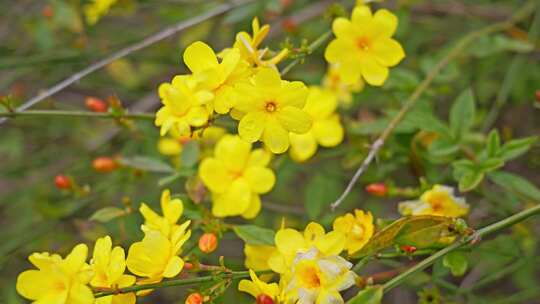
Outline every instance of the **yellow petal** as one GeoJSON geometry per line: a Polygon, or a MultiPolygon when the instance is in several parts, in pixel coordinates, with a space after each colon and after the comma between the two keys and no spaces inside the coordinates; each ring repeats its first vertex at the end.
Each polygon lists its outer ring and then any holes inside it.
{"type": "Polygon", "coordinates": [[[135,304],[136,302],[136,297],[134,293],[128,293],[126,294],[121,294],[113,296],[112,303],[110,304],[135,304]]]}
{"type": "Polygon", "coordinates": [[[226,191],[222,194],[214,196],[213,202],[213,206],[212,211],[214,215],[219,217],[230,216],[234,216],[243,214],[248,208],[250,204],[251,200],[251,194],[250,190],[249,185],[243,178],[239,178],[234,181],[226,191]]]}
{"type": "Polygon", "coordinates": [[[281,229],[276,233],[275,238],[275,242],[276,246],[281,253],[288,255],[293,255],[297,253],[298,249],[303,248],[305,244],[304,238],[301,233],[296,230],[289,228],[284,228],[286,229],[281,229]]]}
{"type": "Polygon", "coordinates": [[[312,118],[304,111],[298,108],[291,106],[287,106],[278,111],[277,117],[282,126],[288,131],[300,134],[306,133],[311,128],[312,122],[312,118]]]}
{"type": "Polygon", "coordinates": [[[271,68],[260,68],[258,72],[253,76],[253,80],[256,85],[262,87],[272,89],[279,89],[281,86],[281,77],[279,73],[275,69],[271,68]]]}
{"type": "Polygon", "coordinates": [[[343,61],[344,52],[352,47],[352,44],[347,40],[338,38],[331,41],[328,45],[325,51],[324,55],[326,60],[330,63],[335,63],[343,61]]]}
{"type": "Polygon", "coordinates": [[[198,41],[187,47],[184,53],[183,58],[184,62],[192,72],[196,73],[199,72],[216,67],[218,64],[217,58],[213,50],[206,44],[202,42],[198,41]]]}
{"type": "Polygon", "coordinates": [[[255,112],[250,112],[243,116],[238,126],[238,133],[242,139],[248,142],[252,143],[258,141],[261,137],[265,124],[266,115],[261,111],[257,111],[255,112]]]}
{"type": "Polygon", "coordinates": [[[289,134],[275,118],[272,118],[267,120],[265,128],[263,134],[263,142],[267,145],[271,152],[277,154],[285,152],[289,146],[289,134]]]}
{"type": "Polygon", "coordinates": [[[404,50],[400,44],[396,40],[389,38],[381,38],[374,41],[372,48],[373,54],[376,59],[378,63],[384,66],[393,66],[399,63],[405,56],[404,50]]]}
{"type": "Polygon", "coordinates": [[[343,250],[345,246],[346,239],[343,233],[337,231],[333,231],[317,239],[315,246],[324,254],[329,255],[339,255],[343,250]]]}
{"type": "Polygon", "coordinates": [[[333,114],[337,107],[338,102],[335,94],[331,91],[327,89],[322,89],[318,87],[314,86],[310,88],[309,93],[306,104],[304,110],[311,115],[314,120],[326,118],[333,114]]]}
{"type": "Polygon", "coordinates": [[[209,116],[208,112],[206,108],[201,106],[195,106],[197,107],[193,107],[186,113],[186,118],[190,125],[198,127],[203,126],[207,124],[209,116]]]}
{"type": "Polygon", "coordinates": [[[397,28],[398,24],[398,18],[392,13],[385,9],[379,9],[373,16],[372,23],[372,27],[376,30],[379,35],[386,37],[391,37],[395,32],[397,28]]]}
{"type": "Polygon", "coordinates": [[[315,222],[311,222],[305,227],[304,232],[304,237],[308,242],[312,242],[317,240],[321,237],[325,235],[325,231],[323,227],[319,224],[315,222]]]}
{"type": "Polygon", "coordinates": [[[336,115],[333,118],[315,122],[312,129],[314,136],[320,145],[324,147],[332,147],[336,146],[343,141],[344,134],[344,130],[336,113],[336,115]]]}
{"type": "Polygon", "coordinates": [[[105,269],[108,267],[110,261],[110,257],[112,246],[112,241],[109,235],[104,237],[100,238],[96,241],[93,252],[93,263],[105,269]]]}
{"type": "Polygon", "coordinates": [[[170,190],[167,189],[162,192],[162,194],[160,202],[163,214],[170,224],[176,224],[183,212],[183,202],[179,199],[175,199],[171,200],[170,190]]]}
{"type": "Polygon", "coordinates": [[[240,137],[231,135],[227,135],[222,138],[217,144],[215,148],[215,155],[217,159],[221,161],[227,170],[237,173],[241,172],[244,168],[249,156],[251,148],[251,144],[241,139],[240,137]]]}
{"type": "Polygon", "coordinates": [[[347,39],[351,38],[354,34],[354,30],[352,26],[352,24],[348,19],[341,17],[335,19],[332,24],[332,28],[334,33],[336,37],[341,38],[347,38],[347,39]]]}
{"type": "Polygon", "coordinates": [[[296,107],[300,109],[303,108],[306,102],[308,94],[308,90],[304,83],[299,81],[293,81],[291,82],[287,81],[283,81],[281,89],[278,93],[277,100],[281,107],[291,106],[296,107]]]}
{"type": "Polygon", "coordinates": [[[60,291],[54,292],[55,288],[59,288],[55,285],[65,284],[63,277],[55,276],[50,272],[34,270],[28,270],[23,272],[17,277],[16,288],[17,292],[24,297],[31,300],[37,300],[46,296],[49,294],[56,294],[56,298],[65,300],[67,296],[67,284],[64,294],[60,291]]]}
{"type": "Polygon", "coordinates": [[[125,258],[125,253],[123,248],[117,246],[111,251],[109,267],[108,270],[109,282],[116,282],[120,279],[124,272],[126,267],[125,258]]]}
{"type": "Polygon", "coordinates": [[[256,149],[251,152],[251,153],[249,157],[247,165],[250,166],[257,166],[264,167],[268,165],[271,159],[272,155],[267,150],[263,149],[256,149]]]}
{"type": "Polygon", "coordinates": [[[229,186],[231,182],[230,178],[227,173],[225,167],[222,162],[217,160],[213,158],[205,158],[201,163],[199,169],[199,175],[206,187],[208,187],[212,192],[221,193],[225,192],[229,186]]]}
{"type": "Polygon", "coordinates": [[[168,156],[175,156],[180,154],[182,150],[182,146],[177,140],[170,138],[160,138],[158,142],[158,151],[162,154],[168,156]]]}
{"type": "Polygon", "coordinates": [[[267,168],[261,167],[250,167],[245,171],[244,176],[248,182],[252,191],[261,194],[269,192],[273,188],[276,179],[273,171],[267,168]]]}
{"type": "Polygon", "coordinates": [[[284,256],[282,255],[278,252],[274,252],[270,257],[268,260],[268,265],[272,271],[283,274],[284,273],[288,270],[286,261],[284,256]]]}
{"type": "Polygon", "coordinates": [[[94,297],[92,291],[88,286],[79,283],[75,283],[71,286],[68,298],[66,302],[66,303],[73,304],[90,304],[94,303],[94,297]]]}
{"type": "Polygon", "coordinates": [[[78,272],[85,263],[87,256],[88,251],[88,247],[84,244],[77,244],[73,249],[69,255],[62,261],[62,268],[65,272],[70,273],[74,273],[78,272]]]}
{"type": "Polygon", "coordinates": [[[163,277],[170,278],[174,277],[179,274],[182,270],[184,266],[184,260],[177,256],[173,256],[169,261],[163,273],[163,277]]]}
{"type": "Polygon", "coordinates": [[[252,219],[256,217],[259,213],[261,208],[261,202],[260,198],[258,194],[252,194],[251,196],[251,200],[249,205],[245,212],[241,216],[247,219],[252,219]]]}
{"type": "Polygon", "coordinates": [[[306,160],[312,157],[316,153],[317,149],[317,143],[311,131],[304,134],[300,134],[290,133],[290,149],[289,151],[292,158],[296,161],[301,162],[306,160]]]}
{"type": "Polygon", "coordinates": [[[362,76],[370,85],[377,86],[381,86],[385,82],[388,77],[388,68],[381,65],[375,60],[374,56],[366,56],[363,59],[360,67],[362,76]]]}
{"type": "Polygon", "coordinates": [[[238,290],[244,292],[245,292],[251,295],[256,298],[260,293],[260,291],[257,285],[253,282],[249,280],[244,280],[246,279],[239,281],[238,290]]]}
{"type": "Polygon", "coordinates": [[[351,21],[357,28],[362,29],[367,28],[367,26],[371,23],[372,19],[372,13],[370,8],[366,5],[362,5],[354,8],[351,17],[351,21]]]}

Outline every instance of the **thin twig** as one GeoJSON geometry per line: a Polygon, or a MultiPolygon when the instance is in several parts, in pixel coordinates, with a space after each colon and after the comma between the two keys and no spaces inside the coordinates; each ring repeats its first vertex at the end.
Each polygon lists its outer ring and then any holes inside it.
{"type": "Polygon", "coordinates": [[[392,120],[383,132],[371,147],[368,154],[349,182],[345,190],[337,200],[331,204],[331,209],[335,210],[349,194],[359,178],[369,166],[379,151],[384,145],[387,139],[412,107],[415,105],[419,98],[428,88],[439,73],[470,44],[476,41],[479,37],[510,28],[517,22],[529,16],[537,5],[535,1],[530,1],[520,9],[509,19],[503,22],[496,23],[470,33],[459,40],[446,56],[441,59],[429,72],[426,77],[414,91],[406,100],[398,114],[392,120]]]}
{"type": "Polygon", "coordinates": [[[30,111],[12,112],[4,112],[0,113],[0,117],[10,118],[19,117],[40,117],[44,116],[49,117],[77,117],[100,118],[123,118],[130,119],[151,120],[155,119],[155,113],[130,113],[120,114],[108,112],[100,113],[102,112],[78,111],[50,110],[28,110],[30,111]]]}
{"type": "MultiPolygon", "coordinates": [[[[124,57],[134,52],[147,47],[173,35],[181,31],[224,13],[236,7],[254,1],[252,0],[235,0],[228,3],[224,3],[209,11],[202,14],[175,24],[166,28],[161,31],[151,35],[144,39],[136,43],[122,49],[74,74],[62,81],[23,103],[16,111],[23,111],[31,107],[45,99],[57,93],[88,75],[106,66],[117,59],[124,57]]],[[[7,118],[0,118],[0,124],[6,121],[7,118]]]]}
{"type": "MultiPolygon", "coordinates": [[[[312,53],[316,50],[325,42],[330,38],[332,34],[332,30],[329,30],[321,35],[321,36],[308,45],[307,49],[307,53],[306,55],[308,55],[312,53]]],[[[305,55],[300,55],[301,56],[295,59],[282,69],[281,74],[282,76],[286,74],[295,66],[300,63],[305,57],[305,55]]]]}

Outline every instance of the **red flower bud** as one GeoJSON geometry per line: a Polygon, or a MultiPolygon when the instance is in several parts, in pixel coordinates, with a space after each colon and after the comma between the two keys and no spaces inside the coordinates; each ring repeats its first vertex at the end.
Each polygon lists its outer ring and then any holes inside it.
{"type": "Polygon", "coordinates": [[[70,189],[72,186],[71,181],[69,177],[65,175],[57,175],[54,180],[55,184],[58,189],[70,189]]]}
{"type": "Polygon", "coordinates": [[[95,159],[94,160],[92,164],[92,165],[95,171],[103,173],[105,173],[113,171],[118,168],[118,163],[113,159],[109,157],[99,157],[95,159]]]}
{"type": "Polygon", "coordinates": [[[198,244],[200,250],[205,253],[210,253],[214,251],[217,248],[218,242],[217,236],[213,233],[204,233],[200,238],[198,244]]]}
{"type": "Polygon", "coordinates": [[[185,304],[200,304],[204,302],[203,296],[199,293],[191,293],[186,299],[185,304]]]}
{"type": "Polygon", "coordinates": [[[54,11],[51,5],[47,5],[43,7],[42,12],[42,16],[46,18],[52,18],[54,15],[54,11]]]}
{"type": "Polygon", "coordinates": [[[413,253],[418,249],[414,246],[406,245],[402,245],[401,244],[400,249],[407,253],[413,253]]]}
{"type": "Polygon", "coordinates": [[[292,32],[296,31],[298,27],[296,23],[290,18],[287,18],[282,21],[281,25],[286,32],[292,32]]]}
{"type": "Polygon", "coordinates": [[[90,111],[104,113],[102,112],[107,112],[108,108],[108,107],[107,103],[100,99],[95,97],[87,97],[85,100],[85,104],[86,106],[90,111]]]}
{"type": "Polygon", "coordinates": [[[388,193],[388,189],[386,185],[383,183],[373,183],[366,186],[366,191],[372,195],[376,196],[380,196],[380,197],[384,196],[388,193]]]}
{"type": "Polygon", "coordinates": [[[269,296],[265,294],[259,294],[256,299],[256,304],[274,304],[274,303],[273,299],[269,296]]]}
{"type": "Polygon", "coordinates": [[[536,100],[539,104],[540,102],[540,90],[537,90],[535,93],[536,100]]]}

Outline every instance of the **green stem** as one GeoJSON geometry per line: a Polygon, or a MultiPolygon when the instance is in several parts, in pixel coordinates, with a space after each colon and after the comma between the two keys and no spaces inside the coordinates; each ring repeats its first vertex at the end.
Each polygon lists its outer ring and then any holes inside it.
{"type": "MultiPolygon", "coordinates": [[[[332,30],[328,30],[310,44],[309,45],[307,49],[306,55],[309,54],[313,53],[316,50],[325,42],[330,38],[332,34],[332,30]]],[[[301,61],[305,56],[305,55],[303,56],[299,56],[299,57],[295,59],[282,69],[281,73],[281,77],[282,76],[286,74],[295,66],[301,62],[301,61]]]]}
{"type": "Polygon", "coordinates": [[[461,240],[446,247],[425,259],[401,274],[384,284],[384,291],[386,292],[397,286],[406,280],[410,276],[418,272],[423,270],[434,263],[440,258],[453,251],[460,248],[477,238],[483,237],[500,230],[504,229],[522,221],[529,217],[540,213],[540,204],[520,212],[502,220],[478,230],[477,230],[475,234],[470,236],[465,237],[461,240]]]}
{"type": "Polygon", "coordinates": [[[132,119],[147,120],[155,120],[155,114],[151,113],[128,113],[120,114],[107,112],[103,113],[84,111],[75,111],[53,110],[28,110],[30,111],[12,112],[4,112],[0,113],[0,117],[7,117],[11,118],[20,117],[76,117],[101,118],[107,118],[111,119],[122,118],[132,119]]]}

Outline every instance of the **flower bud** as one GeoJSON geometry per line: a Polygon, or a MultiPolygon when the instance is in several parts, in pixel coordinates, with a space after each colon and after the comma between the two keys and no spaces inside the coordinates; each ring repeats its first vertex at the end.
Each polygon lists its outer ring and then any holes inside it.
{"type": "Polygon", "coordinates": [[[540,102],[540,90],[537,90],[535,93],[536,100],[539,104],[540,102]]]}
{"type": "Polygon", "coordinates": [[[381,197],[385,196],[388,192],[388,190],[387,186],[383,183],[371,183],[373,184],[368,184],[365,189],[366,189],[367,192],[372,195],[381,197]]]}
{"type": "Polygon", "coordinates": [[[51,5],[45,5],[42,10],[42,16],[46,18],[52,18],[54,15],[54,11],[51,5]]]}
{"type": "Polygon", "coordinates": [[[204,233],[200,238],[198,244],[200,250],[205,253],[210,253],[214,251],[217,248],[218,242],[217,236],[213,233],[204,233]]]}
{"type": "Polygon", "coordinates": [[[265,294],[259,294],[256,298],[256,304],[274,304],[274,303],[273,299],[269,296],[265,294]]]}
{"type": "Polygon", "coordinates": [[[57,175],[54,180],[55,184],[58,189],[69,189],[73,186],[69,177],[65,175],[57,175]]]}
{"type": "Polygon", "coordinates": [[[103,173],[105,173],[113,171],[118,168],[118,163],[113,159],[109,157],[99,157],[95,159],[94,160],[92,164],[92,165],[95,171],[103,173]]]}
{"type": "Polygon", "coordinates": [[[107,103],[100,99],[95,97],[87,97],[85,100],[85,104],[88,109],[93,112],[98,112],[100,113],[107,112],[108,108],[108,107],[107,103]]]}
{"type": "Polygon", "coordinates": [[[203,296],[199,293],[191,293],[186,299],[185,304],[199,304],[203,303],[203,296]]]}
{"type": "Polygon", "coordinates": [[[406,245],[401,245],[400,248],[402,250],[405,252],[410,254],[415,252],[418,249],[414,246],[406,245]]]}

